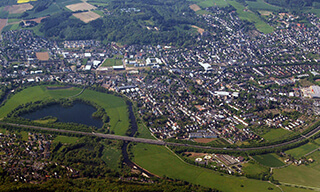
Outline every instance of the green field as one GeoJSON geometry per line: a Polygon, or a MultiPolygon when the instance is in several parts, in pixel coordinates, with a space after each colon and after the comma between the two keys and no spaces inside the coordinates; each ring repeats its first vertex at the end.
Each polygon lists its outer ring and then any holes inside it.
{"type": "MultiPolygon", "coordinates": [[[[80,98],[91,101],[99,105],[105,109],[107,113],[110,118],[110,129],[119,135],[124,135],[127,130],[129,126],[129,119],[127,110],[127,106],[124,100],[119,97],[109,94],[94,91],[90,90],[86,90],[78,97],[80,98]]],[[[28,102],[41,100],[53,98],[57,99],[62,98],[67,98],[77,94],[82,90],[74,87],[66,89],[49,90],[44,86],[36,86],[27,88],[12,96],[0,109],[0,118],[4,117],[13,109],[17,107],[21,104],[24,104],[28,102]]]]}
{"type": "Polygon", "coordinates": [[[242,192],[240,191],[251,192],[249,191],[256,192],[258,188],[258,192],[269,191],[268,188],[269,187],[273,188],[273,191],[280,191],[279,189],[272,185],[267,182],[256,180],[248,179],[244,177],[236,177],[228,175],[222,174],[218,172],[188,164],[180,160],[173,154],[163,146],[159,146],[144,144],[138,144],[133,148],[134,156],[134,162],[151,172],[159,176],[166,176],[178,179],[185,180],[192,183],[197,184],[204,186],[218,189],[225,192],[231,191],[235,192],[233,191],[242,192]]]}
{"type": "Polygon", "coordinates": [[[118,149],[117,146],[118,141],[113,141],[113,144],[108,144],[108,145],[104,143],[105,148],[104,149],[102,153],[102,157],[101,158],[107,165],[109,167],[112,169],[117,170],[119,169],[119,163],[121,154],[121,150],[118,149]]]}
{"type": "Polygon", "coordinates": [[[260,10],[275,11],[282,9],[283,8],[266,3],[262,0],[258,0],[254,1],[246,1],[246,4],[247,2],[249,8],[255,10],[260,10]]]}
{"type": "Polygon", "coordinates": [[[293,133],[291,132],[281,128],[277,128],[279,129],[270,129],[270,131],[262,135],[259,136],[263,137],[266,141],[273,141],[277,140],[282,139],[287,136],[293,133]]]}
{"type": "Polygon", "coordinates": [[[281,182],[293,184],[303,185],[307,186],[316,187],[320,188],[320,151],[318,151],[307,157],[307,158],[311,158],[310,157],[314,159],[314,162],[309,164],[310,165],[302,165],[298,166],[294,165],[291,165],[285,168],[279,169],[275,169],[273,174],[274,178],[280,181],[281,182]]]}
{"type": "Polygon", "coordinates": [[[72,144],[76,143],[79,139],[78,137],[73,137],[60,135],[56,137],[53,141],[54,142],[59,142],[63,143],[72,144]]]}
{"type": "Polygon", "coordinates": [[[250,22],[254,23],[255,27],[261,32],[266,33],[270,33],[274,31],[274,28],[269,25],[263,21],[254,13],[249,10],[245,11],[246,9],[243,5],[235,1],[229,0],[228,1],[228,3],[234,7],[235,8],[236,8],[238,14],[240,19],[249,21],[250,22]]]}
{"type": "Polygon", "coordinates": [[[287,151],[285,151],[286,154],[290,154],[291,155],[295,158],[297,159],[302,157],[308,153],[320,147],[320,146],[313,143],[308,143],[306,144],[301,146],[293,149],[291,149],[287,151]]]}
{"type": "Polygon", "coordinates": [[[196,1],[196,4],[202,8],[205,8],[214,6],[225,7],[229,5],[227,1],[223,0],[206,0],[202,1],[196,1]]]}
{"type": "Polygon", "coordinates": [[[48,8],[42,11],[36,13],[31,10],[25,12],[29,14],[29,16],[24,19],[29,19],[42,17],[54,14],[62,11],[57,4],[51,4],[48,8]]]}
{"type": "Polygon", "coordinates": [[[276,154],[272,153],[268,154],[260,155],[253,156],[254,159],[261,164],[269,167],[279,167],[285,165],[279,158],[276,154]]]}
{"type": "Polygon", "coordinates": [[[121,59],[107,58],[109,59],[107,59],[103,62],[102,67],[107,67],[118,66],[123,65],[123,63],[121,59]]]}
{"type": "Polygon", "coordinates": [[[251,160],[249,163],[247,163],[243,164],[242,170],[243,170],[245,174],[252,175],[257,175],[262,173],[266,173],[269,172],[269,169],[263,166],[262,166],[255,162],[251,160]]]}

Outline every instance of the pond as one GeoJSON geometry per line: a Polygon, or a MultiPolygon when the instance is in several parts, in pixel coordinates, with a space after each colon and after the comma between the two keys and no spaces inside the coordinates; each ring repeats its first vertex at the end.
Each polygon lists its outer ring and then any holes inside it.
{"type": "Polygon", "coordinates": [[[49,106],[38,110],[33,112],[22,115],[22,117],[28,119],[32,120],[36,120],[49,116],[56,117],[58,120],[58,122],[70,122],[82,124],[90,126],[94,126],[98,128],[101,128],[103,124],[101,120],[93,118],[92,115],[96,110],[93,106],[83,103],[79,102],[75,102],[73,106],[69,107],[64,107],[58,104],[49,106]]]}

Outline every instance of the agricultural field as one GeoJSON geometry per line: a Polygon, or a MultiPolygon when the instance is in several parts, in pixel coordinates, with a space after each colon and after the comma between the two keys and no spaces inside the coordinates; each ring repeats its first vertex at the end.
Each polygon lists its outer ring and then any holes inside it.
{"type": "Polygon", "coordinates": [[[27,4],[22,4],[7,6],[4,8],[4,11],[8,11],[10,15],[11,14],[19,14],[24,12],[33,8],[33,6],[29,3],[25,3],[27,4]]]}
{"type": "Polygon", "coordinates": [[[51,4],[48,8],[42,11],[38,12],[36,12],[36,13],[30,10],[31,11],[27,11],[25,12],[29,14],[29,16],[24,19],[31,19],[43,17],[46,17],[53,14],[61,12],[61,11],[60,7],[56,4],[51,4]]]}
{"type": "Polygon", "coordinates": [[[201,0],[195,0],[192,2],[194,2],[199,6],[202,8],[205,8],[214,6],[225,7],[229,5],[227,1],[223,0],[203,0],[205,1],[201,0]]]}
{"type": "MultiPolygon", "coordinates": [[[[90,90],[86,90],[78,97],[84,99],[94,102],[104,108],[110,118],[110,129],[119,135],[124,135],[127,130],[129,126],[129,118],[127,110],[127,106],[124,100],[119,97],[110,94],[102,93],[90,90]]],[[[63,98],[67,98],[75,95],[79,93],[82,89],[72,87],[65,89],[59,89],[49,90],[44,86],[36,86],[27,88],[13,95],[0,109],[0,118],[4,117],[13,109],[20,105],[28,102],[35,101],[52,98],[56,99],[63,98]]]]}
{"type": "Polygon", "coordinates": [[[250,162],[243,164],[242,170],[243,170],[245,174],[250,175],[258,175],[262,173],[267,173],[269,172],[269,168],[262,166],[255,162],[251,160],[250,162]]]}
{"type": "Polygon", "coordinates": [[[189,6],[190,8],[191,9],[196,12],[197,11],[201,10],[201,9],[197,4],[193,4],[189,6]]]}
{"type": "Polygon", "coordinates": [[[6,25],[7,21],[7,20],[8,19],[0,19],[0,34],[2,30],[6,25]]]}
{"type": "Polygon", "coordinates": [[[80,11],[91,10],[96,9],[96,7],[88,3],[82,2],[84,3],[80,3],[68,5],[66,7],[70,10],[74,12],[76,11],[80,11]]]}
{"type": "Polygon", "coordinates": [[[63,143],[72,144],[76,143],[79,139],[78,137],[73,137],[61,135],[57,136],[53,141],[54,142],[59,142],[63,143]]]}
{"type": "Polygon", "coordinates": [[[246,1],[247,5],[248,3],[248,8],[254,10],[259,10],[276,11],[282,9],[281,7],[275,6],[267,3],[262,0],[257,0],[255,1],[246,1]]]}
{"type": "Polygon", "coordinates": [[[281,161],[277,155],[273,153],[269,153],[271,154],[257,155],[253,156],[253,159],[257,161],[259,163],[266,166],[271,167],[280,167],[284,165],[285,165],[285,163],[281,161]]]}
{"type": "Polygon", "coordinates": [[[295,165],[291,165],[285,168],[279,169],[274,169],[273,174],[274,178],[280,182],[291,184],[301,185],[320,188],[320,184],[319,180],[320,176],[320,151],[318,151],[314,153],[307,157],[307,159],[311,158],[315,161],[314,162],[307,165],[301,165],[299,166],[295,165]]]}
{"type": "Polygon", "coordinates": [[[237,2],[232,0],[228,0],[228,3],[234,7],[236,9],[240,19],[250,21],[248,22],[252,22],[259,31],[265,33],[270,33],[274,31],[274,28],[269,25],[263,21],[254,13],[247,9],[241,4],[237,2]]]}
{"type": "Polygon", "coordinates": [[[32,1],[38,1],[36,0],[17,0],[17,2],[18,4],[31,2],[32,1]]]}
{"type": "Polygon", "coordinates": [[[296,148],[285,151],[286,154],[290,154],[291,155],[295,158],[298,159],[302,157],[308,153],[320,147],[319,145],[312,143],[310,143],[310,142],[306,144],[296,148]]]}
{"type": "Polygon", "coordinates": [[[86,23],[90,23],[89,22],[97,19],[101,17],[100,15],[92,11],[90,11],[88,12],[74,13],[73,16],[77,18],[86,23]]]}
{"type": "Polygon", "coordinates": [[[260,192],[273,190],[274,191],[281,191],[277,187],[267,182],[244,178],[246,177],[236,177],[224,174],[207,169],[188,164],[181,160],[174,154],[164,147],[139,143],[133,147],[134,158],[133,159],[138,165],[143,167],[149,171],[159,176],[166,176],[178,179],[185,180],[191,183],[213,188],[226,192],[235,191],[239,192],[243,191],[248,192],[256,192],[258,188],[260,192]]]}
{"type": "Polygon", "coordinates": [[[36,55],[37,59],[41,61],[48,61],[49,59],[49,53],[47,52],[37,52],[36,55]]]}

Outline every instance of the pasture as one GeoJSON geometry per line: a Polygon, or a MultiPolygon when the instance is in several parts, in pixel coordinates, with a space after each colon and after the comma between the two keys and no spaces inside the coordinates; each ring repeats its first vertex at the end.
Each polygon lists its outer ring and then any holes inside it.
{"type": "Polygon", "coordinates": [[[263,137],[266,141],[270,141],[269,142],[278,140],[288,136],[289,135],[294,133],[287,130],[280,128],[277,129],[271,129],[266,133],[262,135],[259,136],[263,137]]]}
{"type": "Polygon", "coordinates": [[[181,160],[174,154],[164,147],[139,143],[133,147],[134,159],[133,159],[138,165],[159,176],[167,176],[171,178],[179,179],[187,181],[191,183],[213,188],[226,192],[236,191],[239,192],[243,191],[248,192],[256,192],[259,188],[259,192],[268,191],[269,186],[274,191],[280,191],[280,190],[267,182],[260,181],[258,180],[248,179],[244,177],[236,177],[224,174],[207,169],[188,164],[181,160]]]}
{"type": "Polygon", "coordinates": [[[273,175],[275,179],[280,181],[281,182],[293,184],[302,185],[320,188],[320,184],[319,180],[320,176],[320,151],[317,151],[306,158],[311,158],[315,161],[314,162],[307,165],[301,165],[299,166],[295,165],[291,165],[285,168],[279,169],[275,169],[273,175]]]}
{"type": "Polygon", "coordinates": [[[104,145],[104,151],[103,149],[101,159],[106,163],[108,167],[112,169],[117,170],[119,169],[119,163],[121,154],[121,150],[117,148],[118,141],[112,141],[112,143],[110,144],[103,143],[104,145]]]}
{"type": "Polygon", "coordinates": [[[246,1],[246,4],[247,2],[249,8],[253,10],[263,10],[272,11],[276,11],[281,9],[281,7],[275,6],[267,3],[262,0],[258,0],[254,1],[246,1]]]}
{"type": "Polygon", "coordinates": [[[310,142],[306,144],[293,149],[292,149],[285,151],[286,154],[290,154],[291,155],[295,158],[297,159],[302,157],[308,153],[320,147],[320,146],[316,145],[317,144],[311,143],[310,142]]]}
{"type": "Polygon", "coordinates": [[[70,10],[74,12],[77,11],[83,11],[96,9],[96,7],[88,3],[82,2],[83,3],[78,3],[65,6],[70,10]]]}
{"type": "Polygon", "coordinates": [[[284,162],[282,162],[276,154],[272,153],[269,154],[259,155],[252,156],[254,159],[255,160],[259,163],[266,166],[271,167],[279,167],[285,165],[284,162]]]}
{"type": "Polygon", "coordinates": [[[77,18],[86,23],[90,23],[89,22],[97,19],[101,17],[100,15],[92,11],[90,11],[88,12],[74,13],[73,16],[77,18]]]}

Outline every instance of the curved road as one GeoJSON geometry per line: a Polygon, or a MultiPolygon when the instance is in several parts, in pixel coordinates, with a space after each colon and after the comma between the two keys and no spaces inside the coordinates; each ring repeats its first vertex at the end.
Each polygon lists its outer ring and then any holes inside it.
{"type": "Polygon", "coordinates": [[[287,145],[299,142],[300,141],[307,139],[320,132],[320,126],[311,131],[305,135],[302,136],[296,139],[289,141],[283,143],[266,146],[259,147],[243,148],[224,148],[218,147],[204,146],[187,144],[168,142],[157,140],[141,138],[130,137],[126,136],[122,136],[110,134],[94,133],[75,131],[59,129],[43,127],[28,125],[16,124],[12,123],[0,122],[0,125],[4,125],[15,126],[25,128],[29,128],[38,130],[42,130],[55,132],[68,133],[83,135],[94,136],[109,139],[128,141],[134,142],[151,144],[160,145],[164,145],[181,146],[198,148],[207,149],[221,150],[238,151],[247,151],[263,149],[270,149],[287,145]]]}

